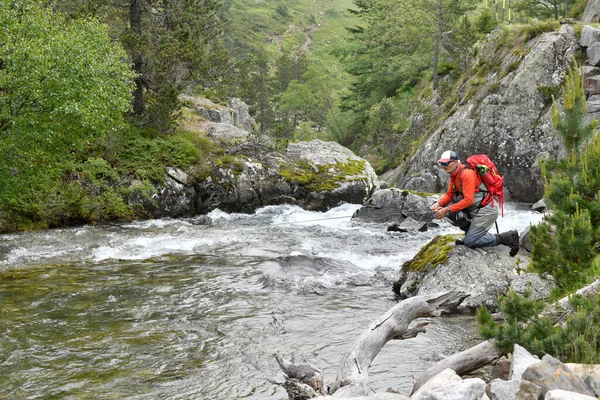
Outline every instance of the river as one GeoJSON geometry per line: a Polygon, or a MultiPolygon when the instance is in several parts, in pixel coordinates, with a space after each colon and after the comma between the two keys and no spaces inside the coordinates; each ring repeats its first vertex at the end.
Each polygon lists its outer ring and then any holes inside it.
{"type": "MultiPolygon", "coordinates": [[[[286,391],[272,381],[283,381],[283,376],[272,354],[277,352],[290,361],[311,363],[321,368],[327,381],[334,381],[340,358],[369,323],[397,303],[391,288],[397,270],[436,234],[458,231],[447,223],[417,234],[387,232],[385,224],[358,223],[349,219],[359,205],[343,205],[325,213],[309,212],[293,206],[268,206],[251,215],[211,212],[212,224],[203,224],[201,219],[161,219],[118,225],[94,226],[4,235],[0,236],[0,398],[13,399],[287,399],[286,391]]],[[[432,363],[477,342],[476,326],[471,316],[432,318],[426,332],[411,340],[388,342],[369,370],[371,387],[378,392],[392,386],[408,395],[413,380],[432,363]]],[[[499,220],[500,230],[521,229],[542,218],[521,204],[506,204],[505,218],[499,220]]]]}

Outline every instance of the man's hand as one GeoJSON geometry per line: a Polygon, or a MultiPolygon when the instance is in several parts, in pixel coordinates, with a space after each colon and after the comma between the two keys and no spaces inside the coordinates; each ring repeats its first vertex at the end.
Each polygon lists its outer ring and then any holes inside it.
{"type": "Polygon", "coordinates": [[[441,207],[439,203],[437,202],[436,202],[429,208],[433,211],[438,211],[441,207]]]}
{"type": "Polygon", "coordinates": [[[449,207],[440,208],[438,205],[438,209],[436,211],[434,218],[439,219],[446,217],[449,211],[449,207]]]}

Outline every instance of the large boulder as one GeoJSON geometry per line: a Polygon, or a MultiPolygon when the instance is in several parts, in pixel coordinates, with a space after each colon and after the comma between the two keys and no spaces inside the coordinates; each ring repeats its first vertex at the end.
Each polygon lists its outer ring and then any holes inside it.
{"type": "Polygon", "coordinates": [[[378,187],[379,183],[376,173],[367,161],[355,155],[348,149],[336,143],[317,140],[295,143],[282,148],[255,140],[249,140],[230,150],[232,157],[236,159],[230,166],[216,165],[208,176],[196,182],[194,186],[196,191],[195,209],[197,213],[205,213],[217,208],[229,212],[252,212],[258,208],[268,205],[283,204],[294,204],[310,210],[324,211],[344,203],[362,203],[378,187]]]}
{"type": "MultiPolygon", "coordinates": [[[[544,190],[537,158],[551,155],[558,156],[564,154],[564,148],[551,122],[551,91],[560,89],[566,72],[579,45],[572,25],[564,24],[559,31],[544,33],[524,44],[519,44],[513,49],[494,47],[493,40],[481,53],[479,65],[495,66],[499,64],[498,73],[488,73],[480,78],[473,76],[471,81],[466,82],[458,89],[463,97],[456,103],[449,117],[439,124],[433,132],[427,134],[424,143],[413,157],[393,171],[384,175],[383,179],[397,187],[422,191],[441,192],[447,187],[448,177],[439,167],[436,162],[442,152],[449,149],[455,150],[463,160],[471,154],[484,153],[489,155],[505,178],[506,195],[515,200],[532,203],[543,197],[544,190]]],[[[496,30],[492,36],[500,41],[505,33],[496,30]]]]}
{"type": "Polygon", "coordinates": [[[543,279],[536,275],[522,271],[528,263],[528,256],[520,254],[516,257],[509,257],[507,246],[499,246],[480,249],[471,249],[464,246],[456,246],[452,234],[436,237],[421,249],[413,259],[404,263],[393,286],[394,291],[402,298],[448,290],[456,290],[470,294],[457,309],[465,313],[473,313],[481,306],[485,306],[492,311],[498,311],[498,296],[505,294],[511,289],[518,293],[523,293],[530,289],[538,299],[547,298],[554,283],[552,279],[543,279]]]}
{"type": "Polygon", "coordinates": [[[395,223],[402,223],[408,218],[422,222],[430,223],[434,215],[430,208],[432,204],[441,197],[435,194],[422,193],[392,188],[376,190],[360,209],[354,214],[353,219],[359,220],[364,222],[395,223]]]}
{"type": "Polygon", "coordinates": [[[585,10],[581,19],[582,22],[600,22],[600,0],[588,0],[585,10]]]}

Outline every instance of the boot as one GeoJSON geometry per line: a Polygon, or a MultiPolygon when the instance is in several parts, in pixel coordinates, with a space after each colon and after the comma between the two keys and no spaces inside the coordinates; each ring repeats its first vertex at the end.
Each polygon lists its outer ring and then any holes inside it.
{"type": "Polygon", "coordinates": [[[511,231],[500,233],[502,234],[496,234],[496,240],[498,245],[502,244],[510,247],[510,253],[509,251],[510,256],[514,256],[518,253],[519,249],[519,234],[517,230],[511,230],[511,231]]]}

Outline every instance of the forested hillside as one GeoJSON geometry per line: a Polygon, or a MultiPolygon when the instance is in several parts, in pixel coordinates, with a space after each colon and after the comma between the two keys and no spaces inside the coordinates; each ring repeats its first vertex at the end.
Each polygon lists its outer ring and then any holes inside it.
{"type": "Polygon", "coordinates": [[[419,145],[403,136],[412,111],[426,98],[452,102],[459,76],[468,69],[487,33],[497,26],[580,15],[586,1],[573,2],[526,0],[507,2],[470,0],[314,0],[289,1],[279,0],[176,0],[152,2],[145,0],[90,0],[20,1],[0,0],[2,30],[0,34],[0,186],[0,219],[4,232],[17,229],[135,218],[141,214],[126,201],[133,196],[146,196],[152,185],[165,179],[165,166],[194,169],[200,177],[210,165],[231,163],[231,156],[201,134],[184,130],[181,94],[203,96],[224,104],[234,96],[246,101],[256,121],[258,134],[276,138],[283,147],[287,141],[321,138],[342,143],[370,161],[379,173],[397,165],[419,145]]]}

